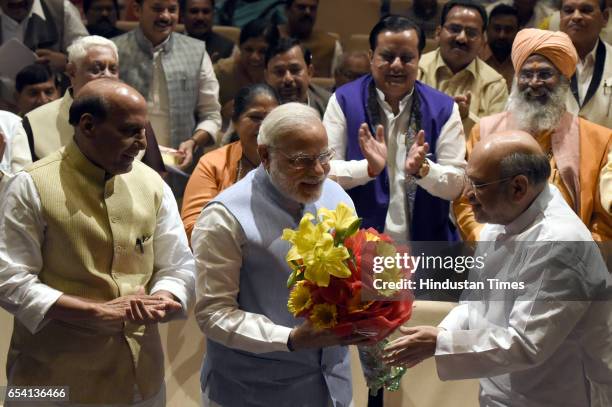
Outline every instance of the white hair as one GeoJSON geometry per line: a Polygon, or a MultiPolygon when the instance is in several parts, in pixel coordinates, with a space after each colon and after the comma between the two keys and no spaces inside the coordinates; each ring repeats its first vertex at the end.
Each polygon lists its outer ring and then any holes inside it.
{"type": "Polygon", "coordinates": [[[318,112],[313,108],[301,103],[291,102],[279,106],[273,109],[266,117],[263,121],[260,127],[257,139],[257,144],[271,146],[275,145],[279,138],[287,135],[306,125],[316,123],[321,124],[321,120],[318,112]]]}
{"type": "Polygon", "coordinates": [[[550,92],[548,101],[544,104],[527,98],[528,88],[521,92],[518,88],[516,81],[513,84],[511,93],[508,100],[506,110],[511,111],[519,125],[520,129],[532,134],[556,128],[562,116],[566,111],[566,100],[570,87],[569,81],[565,77],[561,76],[560,81],[556,88],[550,92]]]}
{"type": "Polygon", "coordinates": [[[90,48],[95,47],[107,47],[112,50],[118,62],[119,59],[117,47],[113,42],[106,38],[95,35],[78,38],[67,48],[68,58],[68,62],[77,65],[85,58],[90,48]]]}

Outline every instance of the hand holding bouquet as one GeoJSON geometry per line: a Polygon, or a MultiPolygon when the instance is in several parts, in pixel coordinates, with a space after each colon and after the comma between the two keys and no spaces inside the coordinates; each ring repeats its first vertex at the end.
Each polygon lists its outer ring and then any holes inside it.
{"type": "MultiPolygon", "coordinates": [[[[327,329],[342,337],[357,333],[372,338],[372,343],[379,342],[364,353],[362,347],[362,363],[368,361],[364,369],[370,388],[378,388],[388,384],[391,379],[398,384],[400,375],[393,375],[392,368],[397,374],[398,368],[385,367],[378,356],[370,358],[374,354],[378,355],[384,345],[380,342],[411,317],[412,296],[404,291],[398,298],[398,290],[374,290],[372,283],[372,257],[377,256],[394,256],[397,250],[389,237],[372,229],[359,229],[361,221],[350,207],[341,202],[334,211],[322,207],[315,218],[310,212],[302,218],[297,230],[285,229],[282,238],[292,243],[286,259],[292,270],[287,284],[291,290],[288,302],[288,309],[294,316],[308,319],[317,330],[327,329]]],[[[384,281],[397,281],[408,276],[409,271],[390,266],[375,276],[384,281]]]]}

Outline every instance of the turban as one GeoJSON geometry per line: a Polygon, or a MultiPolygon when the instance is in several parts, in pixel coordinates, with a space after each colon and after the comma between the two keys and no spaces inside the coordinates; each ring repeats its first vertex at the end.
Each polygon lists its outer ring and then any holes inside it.
{"type": "Polygon", "coordinates": [[[570,79],[574,74],[578,57],[576,50],[569,36],[563,32],[557,31],[558,32],[536,29],[523,29],[517,34],[513,43],[511,57],[514,68],[517,75],[525,62],[531,55],[536,54],[542,55],[552,62],[557,69],[566,77],[570,79]]]}

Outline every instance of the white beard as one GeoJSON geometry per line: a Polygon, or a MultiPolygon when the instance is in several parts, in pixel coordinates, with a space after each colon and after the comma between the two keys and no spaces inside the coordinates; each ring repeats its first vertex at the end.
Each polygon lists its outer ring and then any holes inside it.
{"type": "Polygon", "coordinates": [[[518,88],[516,81],[513,83],[511,92],[507,103],[506,110],[511,112],[516,123],[519,123],[519,129],[527,132],[533,135],[547,130],[551,130],[556,128],[562,116],[566,111],[566,100],[569,90],[569,81],[563,77],[556,89],[549,93],[548,99],[544,104],[536,100],[531,100],[526,97],[527,89],[521,92],[518,88]]]}
{"type": "Polygon", "coordinates": [[[288,178],[277,163],[277,160],[271,160],[270,163],[269,178],[272,183],[282,195],[295,201],[304,204],[312,203],[318,200],[322,193],[323,182],[325,179],[325,175],[321,179],[310,177],[306,178],[303,180],[293,180],[288,178]],[[313,183],[320,182],[320,184],[314,192],[301,190],[298,181],[305,181],[305,180],[313,182],[313,183]]]}

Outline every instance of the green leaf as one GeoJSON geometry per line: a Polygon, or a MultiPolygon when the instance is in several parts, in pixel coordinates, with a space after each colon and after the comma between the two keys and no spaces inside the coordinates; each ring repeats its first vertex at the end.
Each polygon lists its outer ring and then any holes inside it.
{"type": "Polygon", "coordinates": [[[298,270],[294,270],[289,277],[287,283],[287,287],[290,288],[297,283],[297,278],[298,270]]]}
{"type": "Polygon", "coordinates": [[[348,237],[354,234],[358,231],[360,227],[362,222],[362,218],[359,218],[355,220],[344,233],[345,237],[348,237]]]}

